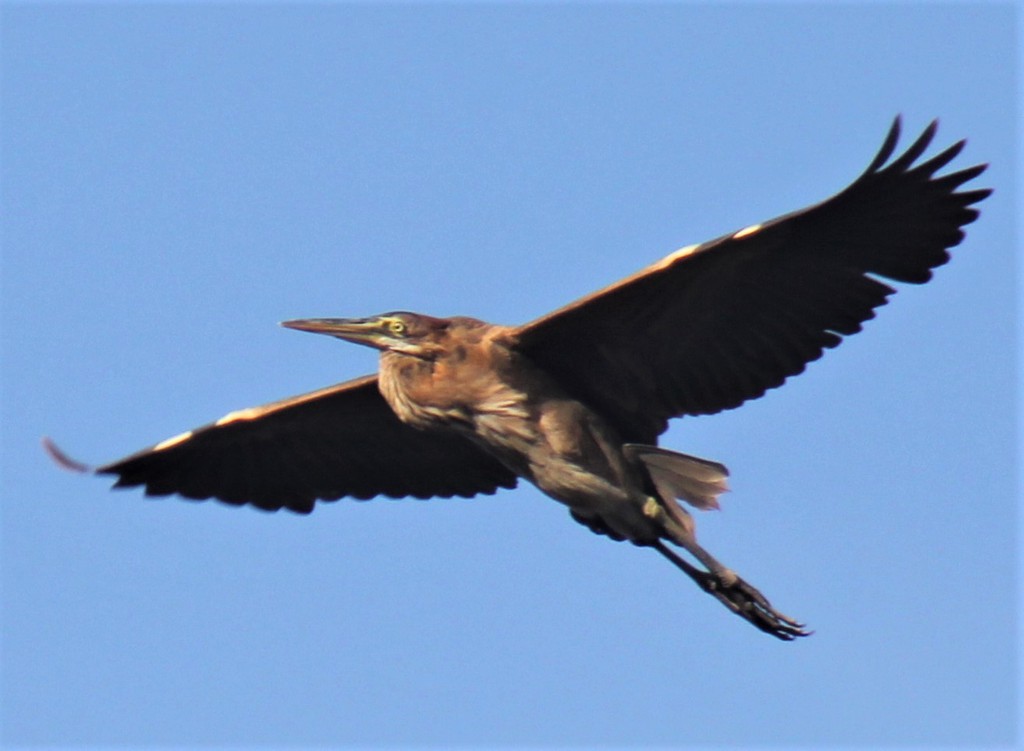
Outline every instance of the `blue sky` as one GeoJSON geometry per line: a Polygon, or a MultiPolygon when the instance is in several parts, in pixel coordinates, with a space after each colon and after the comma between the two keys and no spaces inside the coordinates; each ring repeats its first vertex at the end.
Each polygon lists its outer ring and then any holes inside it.
{"type": "Polygon", "coordinates": [[[272,4],[4,4],[2,11],[2,672],[2,741],[13,746],[659,746],[1011,746],[1016,736],[1017,625],[1015,392],[1015,277],[1016,11],[1011,4],[890,5],[272,4]],[[226,413],[373,371],[372,351],[280,329],[278,320],[407,309],[518,324],[621,277],[676,249],[807,205],[840,190],[869,163],[895,114],[903,112],[907,139],[939,116],[938,146],[970,138],[958,165],[992,162],[980,184],[996,188],[950,264],[926,287],[903,289],[872,323],[784,388],[728,414],[676,421],[662,444],[727,463],[734,475],[722,511],[699,516],[702,543],[817,633],[784,645],[733,617],[652,552],[598,538],[572,522],[563,508],[529,487],[473,500],[337,502],[304,517],[108,492],[108,482],[57,471],[38,448],[44,433],[86,462],[108,461],[226,413]]]}

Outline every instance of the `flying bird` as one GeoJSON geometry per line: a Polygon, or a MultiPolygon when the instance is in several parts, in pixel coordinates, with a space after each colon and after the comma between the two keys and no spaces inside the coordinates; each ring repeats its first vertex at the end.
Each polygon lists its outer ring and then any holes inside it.
{"type": "Polygon", "coordinates": [[[46,438],[43,442],[54,459],[68,468],[118,476],[114,487],[143,486],[147,495],[210,499],[272,511],[312,512],[317,500],[473,496],[513,487],[523,478],[566,506],[574,519],[596,533],[657,550],[727,608],[774,637],[790,640],[810,634],[804,625],[776,610],[764,595],[698,544],[690,508],[713,509],[728,485],[725,465],[656,446],[671,417],[715,414],[759,397],[859,330],[895,290],[881,279],[914,284],[926,283],[979,214],[972,206],[991,194],[988,189],[957,190],[987,169],[984,164],[937,176],[964,148],[964,140],[919,163],[936,132],[936,121],[902,154],[893,159],[901,122],[896,118],[877,156],[849,187],[820,204],[676,251],[638,273],[522,326],[494,325],[469,317],[438,318],[406,311],[364,318],[317,318],[286,321],[281,325],[379,349],[380,372],[266,405],[243,409],[94,470],[67,457],[46,438]]]}

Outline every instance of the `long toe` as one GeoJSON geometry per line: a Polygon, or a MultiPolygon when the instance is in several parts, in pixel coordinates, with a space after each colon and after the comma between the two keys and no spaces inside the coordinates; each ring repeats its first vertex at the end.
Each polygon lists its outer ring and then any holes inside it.
{"type": "Polygon", "coordinates": [[[759,629],[780,639],[788,641],[811,634],[803,624],[775,610],[761,592],[729,570],[721,567],[722,575],[702,570],[688,562],[659,540],[651,544],[654,548],[688,576],[703,590],[712,595],[727,608],[752,624],[759,629]]]}
{"type": "Polygon", "coordinates": [[[805,625],[781,613],[771,606],[770,602],[754,587],[738,577],[728,585],[722,585],[709,576],[707,590],[724,605],[759,629],[780,639],[788,641],[814,633],[806,629],[805,625]]]}

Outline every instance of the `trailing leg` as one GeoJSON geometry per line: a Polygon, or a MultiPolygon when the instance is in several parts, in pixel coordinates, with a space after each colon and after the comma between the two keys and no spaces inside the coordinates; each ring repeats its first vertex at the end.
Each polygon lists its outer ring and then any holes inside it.
{"type": "Polygon", "coordinates": [[[652,546],[660,553],[685,573],[706,592],[712,595],[730,610],[751,623],[757,628],[778,638],[787,641],[814,633],[805,629],[804,625],[774,609],[769,602],[758,590],[730,571],[732,581],[723,581],[719,575],[695,567],[662,542],[658,541],[652,546]]]}

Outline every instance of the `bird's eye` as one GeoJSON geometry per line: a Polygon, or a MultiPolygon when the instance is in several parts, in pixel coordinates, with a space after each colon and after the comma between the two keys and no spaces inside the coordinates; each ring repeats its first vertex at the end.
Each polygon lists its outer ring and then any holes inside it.
{"type": "Polygon", "coordinates": [[[404,336],[407,331],[407,325],[403,322],[399,320],[393,320],[388,323],[388,327],[391,334],[395,336],[404,336]]]}

